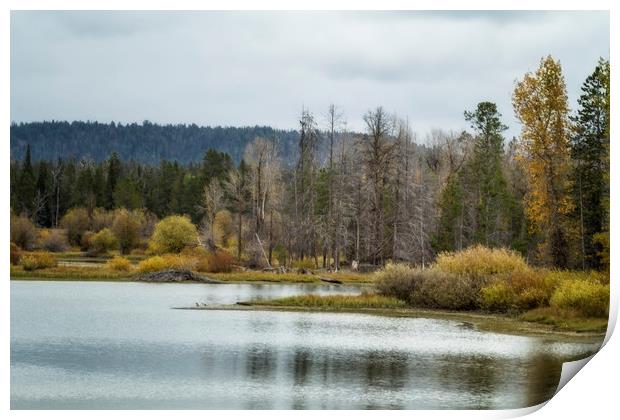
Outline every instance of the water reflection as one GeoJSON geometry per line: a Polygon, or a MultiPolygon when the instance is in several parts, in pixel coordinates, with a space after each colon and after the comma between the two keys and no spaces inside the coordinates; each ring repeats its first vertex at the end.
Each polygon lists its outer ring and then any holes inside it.
{"type": "MultiPolygon", "coordinates": [[[[268,297],[307,292],[302,286],[254,285],[155,285],[100,283],[11,282],[11,408],[115,408],[370,409],[515,408],[537,404],[551,397],[558,382],[562,361],[580,357],[597,349],[599,342],[570,343],[538,338],[484,333],[451,321],[383,317],[351,314],[224,311],[176,311],[168,308],[201,299],[224,304],[252,297],[268,297]]],[[[330,286],[315,288],[314,293],[341,293],[347,289],[330,286]]]]}

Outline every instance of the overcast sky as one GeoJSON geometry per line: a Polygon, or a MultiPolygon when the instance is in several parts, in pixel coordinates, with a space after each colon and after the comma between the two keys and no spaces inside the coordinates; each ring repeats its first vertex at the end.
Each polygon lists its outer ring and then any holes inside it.
{"type": "Polygon", "coordinates": [[[201,125],[269,125],[280,128],[296,128],[302,104],[308,107],[321,123],[331,101],[343,109],[350,129],[363,130],[362,114],[379,105],[408,119],[421,139],[432,128],[459,130],[467,128],[462,113],[484,100],[496,101],[513,136],[519,129],[509,102],[515,81],[526,72],[535,70],[542,56],[550,54],[561,60],[572,106],[576,105],[581,84],[601,56],[609,58],[609,14],[605,12],[191,12],[11,12],[11,120],[16,122],[44,120],[87,120],[124,122],[193,123],[201,125]]]}

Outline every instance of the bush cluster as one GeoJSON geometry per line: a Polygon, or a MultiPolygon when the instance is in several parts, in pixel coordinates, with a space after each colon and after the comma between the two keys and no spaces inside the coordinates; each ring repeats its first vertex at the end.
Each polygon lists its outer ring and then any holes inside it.
{"type": "Polygon", "coordinates": [[[25,254],[21,257],[20,263],[25,271],[33,271],[33,270],[49,268],[57,266],[57,262],[55,257],[49,252],[40,251],[38,252],[32,252],[25,254]]]}
{"type": "Polygon", "coordinates": [[[585,280],[578,280],[574,281],[563,281],[554,293],[550,300],[550,307],[557,309],[571,309],[586,317],[607,317],[609,313],[609,296],[610,290],[609,285],[601,284],[597,282],[585,280]]]}
{"type": "Polygon", "coordinates": [[[106,267],[111,270],[116,271],[130,271],[132,267],[132,265],[130,261],[126,258],[119,256],[117,256],[106,262],[106,267]]]}
{"type": "Polygon", "coordinates": [[[411,267],[401,264],[389,264],[382,270],[378,271],[375,275],[376,286],[380,294],[393,297],[407,302],[415,306],[440,309],[463,310],[476,309],[479,305],[479,296],[480,288],[487,282],[483,276],[466,276],[448,272],[435,268],[425,270],[411,267]]]}
{"type": "Polygon", "coordinates": [[[456,310],[472,310],[479,309],[495,312],[521,312],[537,308],[553,308],[559,311],[569,311],[585,317],[606,317],[609,310],[609,277],[606,273],[594,272],[581,272],[535,269],[527,265],[521,256],[513,252],[502,249],[493,250],[479,246],[457,253],[446,253],[439,256],[435,265],[428,269],[413,268],[403,264],[389,264],[375,274],[374,280],[378,292],[382,295],[396,298],[416,307],[456,310]]]}
{"type": "Polygon", "coordinates": [[[20,247],[15,244],[15,243],[11,242],[10,247],[10,263],[14,265],[18,265],[20,261],[22,253],[22,251],[20,247]]]}
{"type": "Polygon", "coordinates": [[[167,254],[150,257],[140,262],[138,266],[138,271],[143,272],[152,272],[170,269],[220,273],[221,272],[231,272],[235,259],[224,251],[219,250],[214,253],[210,253],[203,248],[194,247],[182,251],[180,254],[167,254]]]}

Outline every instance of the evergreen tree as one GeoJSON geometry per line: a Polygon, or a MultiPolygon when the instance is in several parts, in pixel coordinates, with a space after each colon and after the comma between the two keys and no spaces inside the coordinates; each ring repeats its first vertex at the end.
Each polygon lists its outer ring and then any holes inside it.
{"type": "Polygon", "coordinates": [[[120,159],[117,153],[113,152],[108,160],[107,187],[106,188],[106,201],[103,206],[108,209],[112,209],[115,205],[113,196],[116,186],[121,174],[121,164],[120,159]]]}
{"type": "Polygon", "coordinates": [[[18,183],[18,191],[19,202],[16,209],[18,213],[24,213],[30,217],[33,217],[33,208],[36,192],[36,180],[32,164],[30,145],[28,143],[26,150],[26,152],[22,166],[20,177],[18,183]]]}
{"type": "Polygon", "coordinates": [[[490,246],[503,245],[507,229],[506,222],[508,218],[509,209],[507,188],[502,166],[504,155],[504,140],[502,134],[507,128],[500,120],[501,116],[495,104],[490,102],[480,102],[474,112],[464,112],[466,121],[470,122],[475,134],[473,149],[471,157],[466,166],[465,173],[469,175],[470,183],[473,187],[473,195],[471,203],[474,207],[473,212],[473,238],[475,242],[490,246]]]}
{"type": "Polygon", "coordinates": [[[575,204],[573,215],[578,222],[581,241],[582,263],[584,267],[597,268],[600,264],[599,254],[602,250],[595,242],[595,236],[605,230],[605,221],[606,217],[605,198],[609,193],[607,169],[605,164],[609,159],[609,104],[607,99],[609,95],[609,81],[610,71],[609,62],[601,59],[592,74],[588,76],[582,87],[582,94],[578,100],[579,108],[576,115],[571,118],[574,124],[571,145],[571,152],[574,163],[571,176],[572,180],[572,199],[575,204]]]}

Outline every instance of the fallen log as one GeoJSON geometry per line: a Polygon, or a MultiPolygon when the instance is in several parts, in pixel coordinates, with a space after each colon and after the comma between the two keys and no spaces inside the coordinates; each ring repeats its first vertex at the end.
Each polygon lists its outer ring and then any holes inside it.
{"type": "Polygon", "coordinates": [[[188,282],[212,284],[218,284],[223,282],[205,277],[199,275],[189,270],[164,270],[155,272],[138,274],[131,278],[135,281],[158,283],[179,283],[188,282]]]}
{"type": "Polygon", "coordinates": [[[336,284],[343,284],[343,282],[339,280],[334,279],[325,277],[320,277],[319,279],[324,282],[336,284]]]}

